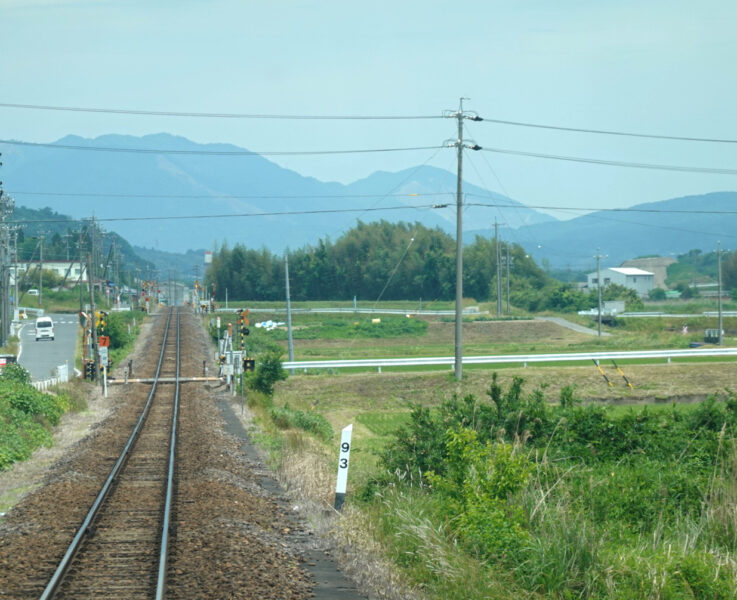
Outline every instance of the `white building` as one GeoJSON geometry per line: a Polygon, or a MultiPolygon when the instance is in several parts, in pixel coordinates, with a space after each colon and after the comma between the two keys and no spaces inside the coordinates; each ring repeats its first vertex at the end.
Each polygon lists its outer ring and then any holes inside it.
{"type": "MultiPolygon", "coordinates": [[[[77,261],[43,261],[42,265],[43,271],[51,271],[61,278],[66,277],[67,285],[73,285],[79,282],[87,284],[87,274],[86,265],[77,261]]],[[[15,265],[10,265],[10,283],[14,286],[16,267],[20,282],[26,276],[32,279],[27,279],[26,283],[35,283],[38,279],[38,273],[39,261],[29,261],[27,262],[19,262],[15,265]]]]}
{"type": "MultiPolygon", "coordinates": [[[[612,284],[616,284],[634,290],[640,297],[645,297],[654,286],[654,273],[633,267],[614,267],[601,270],[602,288],[612,284]]],[[[599,283],[596,271],[587,275],[588,289],[598,289],[599,283]]]]}

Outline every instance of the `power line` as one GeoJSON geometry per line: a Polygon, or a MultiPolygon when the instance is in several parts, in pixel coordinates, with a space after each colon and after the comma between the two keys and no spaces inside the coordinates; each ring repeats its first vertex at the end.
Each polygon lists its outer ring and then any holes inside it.
{"type": "MultiPolygon", "coordinates": [[[[298,211],[282,211],[251,213],[245,213],[190,215],[169,215],[157,217],[113,217],[105,218],[95,217],[95,222],[155,221],[164,221],[204,219],[240,218],[259,217],[341,213],[347,213],[398,210],[426,210],[438,208],[438,205],[422,205],[418,206],[408,205],[401,206],[334,209],[302,210],[298,211]]],[[[49,223],[69,223],[69,219],[39,219],[37,220],[13,220],[8,222],[14,225],[49,223]]]]}
{"type": "MultiPolygon", "coordinates": [[[[427,146],[386,148],[304,151],[272,151],[258,152],[246,150],[227,151],[124,148],[42,143],[0,139],[0,144],[6,144],[20,146],[40,147],[54,149],[124,153],[147,154],[195,155],[258,157],[265,156],[293,156],[330,155],[437,150],[446,146],[427,146]]],[[[520,156],[618,167],[725,175],[737,175],[737,170],[733,169],[629,162],[529,152],[498,148],[482,147],[481,151],[520,156]]]]}
{"type": "MultiPolygon", "coordinates": [[[[184,117],[189,118],[246,119],[295,120],[419,120],[442,119],[445,115],[332,115],[237,113],[179,111],[161,111],[142,109],[130,109],[95,107],[76,107],[53,105],[41,105],[17,103],[0,103],[0,108],[22,109],[31,110],[113,114],[144,116],[184,117]]],[[[488,118],[482,118],[483,122],[512,126],[591,134],[608,135],[677,141],[737,144],[737,139],[711,138],[689,136],[665,135],[625,131],[570,127],[528,122],[488,118]]]]}
{"type": "Polygon", "coordinates": [[[73,145],[50,143],[40,143],[0,139],[0,144],[6,144],[20,146],[40,147],[54,149],[125,153],[144,154],[200,155],[257,157],[264,156],[330,155],[368,153],[382,153],[406,151],[433,150],[443,146],[404,147],[396,148],[358,149],[311,151],[275,151],[257,152],[246,150],[225,151],[201,150],[152,149],[140,148],[123,148],[73,145]]]}
{"type": "Polygon", "coordinates": [[[408,120],[441,119],[443,115],[313,115],[279,114],[231,113],[185,112],[144,110],[109,108],[77,107],[7,103],[0,103],[0,108],[8,108],[53,111],[133,115],[200,118],[239,119],[304,120],[408,120]]]}
{"type": "MultiPolygon", "coordinates": [[[[556,206],[546,205],[523,205],[524,208],[547,210],[573,211],[594,213],[599,212],[622,212],[645,213],[674,214],[707,214],[726,215],[737,214],[737,210],[732,211],[728,210],[694,210],[668,209],[630,208],[602,208],[593,210],[589,207],[556,206]]],[[[511,204],[487,203],[466,203],[470,206],[475,206],[493,208],[521,208],[517,205],[511,204]]],[[[488,197],[481,194],[468,193],[467,196],[483,198],[488,197]]]]}
{"type": "Polygon", "coordinates": [[[12,190],[7,194],[33,196],[73,197],[118,198],[170,199],[329,199],[368,198],[382,197],[381,198],[393,197],[398,198],[405,197],[450,196],[451,192],[441,192],[393,194],[384,194],[380,193],[372,194],[352,194],[330,195],[323,194],[305,195],[267,195],[255,194],[251,195],[225,194],[209,195],[199,194],[195,195],[181,194],[137,194],[115,193],[100,193],[86,192],[82,193],[66,192],[41,192],[12,190]]]}
{"type": "Polygon", "coordinates": [[[482,151],[512,155],[572,162],[584,163],[618,167],[685,172],[726,175],[737,175],[737,170],[733,169],[702,167],[697,167],[674,165],[630,162],[599,159],[529,152],[498,148],[482,147],[482,151]]]}
{"type": "Polygon", "coordinates": [[[726,143],[733,144],[737,143],[737,139],[711,138],[654,134],[622,131],[593,129],[568,127],[534,123],[484,118],[484,122],[513,126],[553,130],[571,132],[591,134],[612,135],[617,136],[679,141],[717,143],[726,143]]]}
{"type": "MultiPolygon", "coordinates": [[[[669,230],[685,233],[690,233],[703,235],[708,234],[725,237],[733,237],[737,238],[737,236],[725,233],[690,229],[652,223],[644,223],[623,219],[619,219],[603,215],[598,213],[621,212],[634,212],[672,213],[693,214],[711,214],[724,215],[737,214],[737,211],[694,211],[672,210],[630,209],[598,209],[594,213],[585,216],[592,219],[635,225],[647,228],[669,230]]],[[[537,207],[552,210],[579,212],[591,211],[589,209],[565,207],[537,207]]],[[[469,203],[470,206],[487,207],[494,207],[497,205],[491,205],[483,203],[469,203]]]]}
{"type": "MultiPolygon", "coordinates": [[[[83,193],[60,192],[7,191],[7,195],[23,195],[65,197],[127,198],[158,199],[267,199],[271,200],[286,199],[315,199],[338,200],[356,198],[394,198],[452,196],[452,192],[440,192],[397,194],[381,194],[307,195],[211,195],[189,195],[102,193],[87,192],[83,193]]],[[[737,210],[664,209],[654,208],[599,208],[551,205],[498,203],[479,203],[464,203],[468,206],[491,208],[534,209],[539,210],[582,212],[586,213],[609,212],[671,214],[683,214],[687,215],[700,214],[730,215],[737,214],[737,210]]],[[[414,205],[407,204],[405,208],[445,208],[448,204],[414,205]]],[[[471,192],[464,192],[465,197],[489,198],[491,194],[479,194],[471,192]]],[[[372,206],[367,208],[357,208],[354,210],[381,210],[381,207],[372,206]]],[[[36,223],[45,221],[15,221],[19,223],[31,222],[36,223]]],[[[137,218],[122,218],[118,220],[137,220],[137,218]]],[[[201,218],[198,216],[187,216],[182,218],[201,218]]],[[[242,216],[237,214],[221,216],[242,216]]],[[[388,207],[389,210],[401,207],[388,207]]],[[[256,213],[252,216],[257,216],[263,213],[256,213]]],[[[58,220],[52,220],[48,222],[58,222],[58,220]]],[[[175,216],[169,218],[181,218],[175,216]]]]}

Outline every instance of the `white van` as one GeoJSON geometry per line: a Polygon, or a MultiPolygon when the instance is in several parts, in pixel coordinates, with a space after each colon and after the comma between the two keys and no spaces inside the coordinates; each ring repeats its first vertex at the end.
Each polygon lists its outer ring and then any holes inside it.
{"type": "Polygon", "coordinates": [[[47,316],[36,318],[35,325],[35,340],[46,339],[54,340],[54,327],[53,320],[47,316]]]}

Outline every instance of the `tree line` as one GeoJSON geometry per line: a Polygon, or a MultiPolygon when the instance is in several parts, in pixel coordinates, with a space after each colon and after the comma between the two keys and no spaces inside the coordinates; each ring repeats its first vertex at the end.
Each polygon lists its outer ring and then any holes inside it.
{"type": "MultiPolygon", "coordinates": [[[[368,223],[360,222],[336,241],[320,240],[317,244],[288,252],[291,298],[298,301],[317,300],[350,300],[356,297],[361,300],[452,300],[455,296],[455,240],[439,228],[431,229],[417,223],[392,223],[383,221],[368,223]]],[[[464,247],[463,295],[480,302],[497,300],[497,277],[503,277],[502,298],[507,300],[506,256],[509,256],[509,298],[514,306],[530,311],[553,310],[581,310],[596,306],[596,295],[582,291],[575,284],[560,282],[547,275],[519,245],[501,241],[504,259],[497,265],[496,240],[477,236],[473,242],[464,247]]],[[[218,301],[223,301],[227,292],[229,298],[240,300],[283,300],[285,296],[285,256],[275,254],[266,249],[254,250],[239,244],[232,247],[225,245],[214,251],[212,262],[205,275],[205,284],[218,301]]],[[[613,286],[604,291],[606,299],[626,297],[639,302],[633,292],[613,286]]]]}

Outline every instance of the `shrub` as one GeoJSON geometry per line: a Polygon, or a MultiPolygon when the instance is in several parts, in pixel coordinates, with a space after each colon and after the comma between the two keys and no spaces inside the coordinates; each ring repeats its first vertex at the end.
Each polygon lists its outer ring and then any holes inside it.
{"type": "Polygon", "coordinates": [[[19,364],[15,363],[9,363],[4,366],[0,372],[0,380],[5,381],[11,381],[23,384],[30,384],[31,380],[30,373],[23,367],[19,364]]]}
{"type": "Polygon", "coordinates": [[[398,428],[393,435],[393,442],[387,445],[381,456],[381,461],[388,472],[415,473],[423,474],[429,471],[442,473],[443,469],[444,445],[444,430],[440,425],[438,417],[431,412],[429,408],[419,405],[415,405],[410,414],[409,423],[398,428]]]}
{"type": "Polygon", "coordinates": [[[274,386],[278,381],[287,379],[287,373],[283,368],[281,362],[281,356],[280,352],[271,351],[261,355],[257,358],[255,371],[248,376],[247,380],[249,387],[268,396],[272,396],[274,391],[274,386]]]}
{"type": "Polygon", "coordinates": [[[0,383],[0,394],[3,398],[11,407],[24,413],[42,420],[46,419],[52,425],[58,424],[60,418],[64,411],[62,406],[56,401],[55,397],[49,394],[41,393],[31,386],[11,381],[0,383]]]}
{"type": "Polygon", "coordinates": [[[445,501],[445,513],[454,520],[458,535],[468,547],[484,556],[503,560],[517,558],[521,549],[529,538],[529,533],[524,528],[525,518],[521,507],[509,501],[510,496],[520,490],[527,483],[533,467],[526,457],[516,452],[510,444],[489,442],[481,444],[475,431],[467,428],[447,432],[447,456],[444,461],[444,476],[431,472],[425,475],[433,488],[445,501]]]}
{"type": "Polygon", "coordinates": [[[136,314],[132,312],[113,312],[108,315],[106,335],[110,336],[110,349],[112,350],[124,347],[133,341],[133,335],[128,332],[128,326],[136,314]]]}

